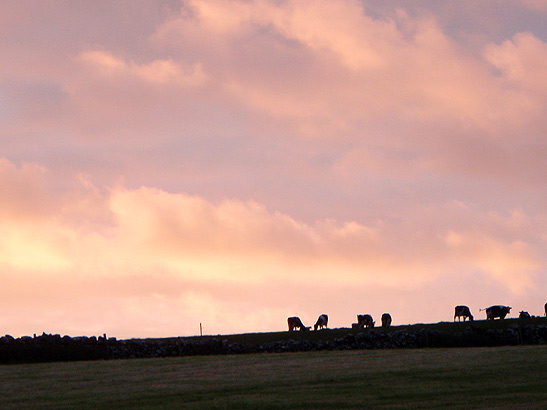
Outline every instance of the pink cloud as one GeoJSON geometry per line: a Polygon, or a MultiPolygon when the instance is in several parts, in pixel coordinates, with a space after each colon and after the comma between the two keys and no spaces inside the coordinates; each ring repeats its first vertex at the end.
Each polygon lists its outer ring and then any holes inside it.
{"type": "Polygon", "coordinates": [[[24,163],[19,167],[5,158],[0,158],[0,185],[2,188],[0,191],[0,213],[6,217],[15,220],[19,220],[23,219],[30,220],[38,219],[49,216],[54,210],[55,201],[51,197],[48,192],[46,184],[47,178],[47,169],[36,164],[24,163]]]}
{"type": "Polygon", "coordinates": [[[392,311],[397,323],[446,319],[440,306],[464,303],[482,307],[489,302],[539,306],[544,303],[545,271],[547,146],[545,142],[545,38],[538,17],[521,2],[449,5],[430,1],[388,3],[347,1],[158,1],[133,4],[101,2],[82,8],[53,5],[42,7],[25,0],[9,6],[0,17],[0,32],[7,46],[0,48],[0,195],[0,273],[5,284],[3,328],[32,333],[52,323],[70,331],[149,335],[195,334],[199,320],[219,332],[284,329],[286,316],[298,314],[308,323],[326,310],[336,326],[350,325],[356,313],[392,311]],[[236,324],[226,319],[226,311],[242,319],[236,324]],[[179,324],[171,323],[171,316],[183,318],[179,324]]]}
{"type": "MultiPolygon", "coordinates": [[[[443,31],[434,18],[413,18],[401,10],[384,20],[370,18],[358,2],[325,3],[322,7],[311,7],[304,2],[204,2],[195,1],[188,4],[182,17],[165,23],[154,36],[159,45],[170,48],[189,47],[183,39],[190,36],[209,49],[194,55],[221,85],[219,89],[250,108],[277,119],[285,119],[299,135],[351,140],[369,150],[371,141],[382,138],[391,147],[395,144],[402,144],[406,150],[416,150],[423,141],[425,130],[430,130],[430,140],[437,133],[446,133],[439,125],[477,135],[494,131],[504,135],[510,126],[528,126],[535,117],[536,107],[521,105],[515,92],[500,85],[485,61],[463,49],[443,31]],[[249,43],[248,47],[265,47],[277,57],[268,68],[259,63],[266,57],[258,49],[252,48],[253,53],[244,55],[245,59],[236,60],[241,48],[233,46],[235,41],[249,43]],[[253,36],[259,36],[260,42],[252,43],[253,36]],[[364,62],[368,60],[376,62],[368,67],[364,62]],[[212,67],[225,67],[220,73],[212,67]],[[405,135],[405,140],[397,138],[399,133],[405,135]],[[420,135],[420,140],[412,139],[415,134],[420,135]],[[362,129],[374,131],[363,134],[362,129]],[[276,66],[274,61],[283,61],[276,66]]],[[[434,144],[444,145],[444,137],[434,144]]]]}
{"type": "Polygon", "coordinates": [[[499,45],[489,45],[486,50],[485,55],[486,59],[502,72],[503,76],[510,82],[517,86],[523,87],[528,91],[532,91],[539,94],[539,96],[544,98],[547,91],[547,87],[543,79],[544,75],[547,70],[547,44],[530,33],[517,33],[512,40],[507,40],[499,45]]]}
{"type": "Polygon", "coordinates": [[[526,7],[530,8],[532,10],[539,12],[547,13],[547,1],[543,0],[525,0],[521,2],[519,1],[517,2],[519,5],[522,4],[526,7]]]}
{"type": "MultiPolygon", "coordinates": [[[[383,294],[404,289],[412,294],[456,271],[465,276],[478,271],[491,282],[505,288],[508,295],[518,295],[535,288],[537,275],[545,262],[541,256],[541,237],[514,240],[514,233],[538,223],[520,211],[508,216],[479,214],[461,205],[429,210],[426,218],[410,213],[401,220],[385,220],[369,226],[352,221],[321,220],[311,225],[278,212],[271,212],[259,203],[228,200],[213,203],[194,195],[168,193],[154,188],[127,189],[120,186],[101,196],[87,181],[80,179],[81,188],[63,195],[50,215],[22,223],[5,214],[0,222],[4,234],[0,242],[2,275],[13,296],[1,299],[10,306],[22,304],[29,309],[46,309],[32,321],[13,313],[12,319],[21,323],[15,327],[23,332],[48,321],[47,312],[67,330],[89,332],[102,327],[111,332],[163,334],[167,332],[192,332],[199,320],[222,332],[266,330],[297,310],[308,310],[321,305],[312,289],[328,289],[335,294],[351,288],[357,298],[344,306],[332,307],[339,317],[335,322],[338,326],[347,325],[361,302],[358,293],[376,289],[383,294]],[[105,305],[97,304],[88,328],[77,324],[78,318],[90,312],[92,300],[105,300],[105,305]],[[244,317],[245,326],[235,326],[225,319],[226,312],[244,317]],[[188,321],[178,327],[170,324],[169,311],[188,321]],[[40,285],[41,293],[26,293],[34,280],[40,285]],[[229,293],[242,296],[252,290],[253,296],[248,303],[229,293]],[[87,217],[94,221],[95,230],[83,229],[87,217]],[[140,321],[145,324],[139,332],[134,326],[140,321]],[[103,220],[96,217],[106,212],[111,215],[103,220]],[[98,208],[98,213],[91,212],[89,207],[98,208]],[[298,290],[309,289],[309,296],[298,290]],[[259,304],[258,310],[251,307],[253,303],[259,304]],[[482,221],[479,229],[474,220],[482,221]]],[[[41,173],[31,173],[4,160],[4,167],[16,178],[33,181],[31,190],[47,194],[41,201],[47,203],[50,193],[41,173]]],[[[419,315],[418,311],[398,314],[401,319],[419,315]]],[[[371,296],[371,304],[381,309],[381,300],[371,296]]],[[[314,320],[313,315],[307,312],[306,321],[314,320]]],[[[7,197],[6,202],[16,202],[17,198],[7,197]]],[[[40,203],[34,203],[36,211],[42,209],[40,203]]]]}
{"type": "Polygon", "coordinates": [[[89,51],[81,54],[79,57],[81,61],[97,69],[100,74],[107,76],[119,77],[130,76],[134,76],[146,82],[161,84],[170,84],[192,86],[196,86],[201,84],[207,79],[199,63],[190,67],[184,67],[170,60],[156,60],[146,64],[137,64],[133,62],[128,63],[104,51],[89,51]]]}

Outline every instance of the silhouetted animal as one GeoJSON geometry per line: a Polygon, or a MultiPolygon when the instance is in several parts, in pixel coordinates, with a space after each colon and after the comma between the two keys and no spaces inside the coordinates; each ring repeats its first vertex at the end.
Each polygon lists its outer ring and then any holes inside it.
{"type": "Polygon", "coordinates": [[[503,319],[509,314],[512,307],[501,305],[495,305],[484,309],[479,309],[482,310],[486,310],[487,319],[489,320],[493,320],[498,317],[501,319],[503,319]]]}
{"type": "Polygon", "coordinates": [[[530,314],[526,311],[520,311],[519,315],[519,319],[527,319],[531,318],[530,314]]]}
{"type": "Polygon", "coordinates": [[[317,321],[314,326],[314,330],[315,332],[318,328],[323,329],[324,327],[327,328],[328,322],[328,315],[326,314],[322,314],[318,317],[317,321]]]}
{"type": "Polygon", "coordinates": [[[289,331],[292,331],[298,328],[301,331],[306,331],[310,329],[310,327],[306,327],[302,322],[299,317],[290,317],[287,319],[289,331]]]}
{"type": "Polygon", "coordinates": [[[464,323],[467,317],[470,321],[474,320],[473,316],[470,311],[469,307],[462,305],[460,305],[455,307],[454,320],[455,322],[456,316],[460,322],[460,317],[464,317],[463,318],[464,323]]]}
{"type": "Polygon", "coordinates": [[[374,328],[375,323],[373,320],[372,316],[370,314],[367,314],[363,315],[357,315],[358,323],[358,328],[362,328],[366,327],[370,328],[374,328]]]}
{"type": "Polygon", "coordinates": [[[382,324],[382,328],[389,328],[392,322],[392,318],[390,314],[388,313],[383,313],[381,319],[382,324]]]}

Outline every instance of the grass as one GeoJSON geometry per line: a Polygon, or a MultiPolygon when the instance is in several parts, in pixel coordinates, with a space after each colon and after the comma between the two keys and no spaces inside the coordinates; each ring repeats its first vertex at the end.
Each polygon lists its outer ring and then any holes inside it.
{"type": "Polygon", "coordinates": [[[321,352],[184,357],[179,358],[123,360],[0,366],[0,408],[5,409],[217,409],[297,409],[310,408],[323,409],[379,408],[402,409],[534,409],[547,408],[547,346],[516,346],[512,347],[482,348],[419,349],[321,352]]]}
{"type": "MultiPolygon", "coordinates": [[[[304,332],[297,331],[293,332],[283,331],[277,332],[252,333],[229,335],[217,335],[186,337],[183,339],[190,340],[203,340],[212,339],[227,340],[231,343],[245,343],[258,345],[274,341],[285,341],[289,339],[299,341],[303,340],[318,341],[326,341],[344,337],[350,333],[354,334],[370,331],[367,329],[362,329],[358,330],[349,328],[330,328],[325,330],[304,332]]],[[[432,331],[436,330],[448,333],[461,333],[467,328],[471,326],[484,329],[505,329],[522,325],[547,325],[547,318],[543,317],[535,317],[525,320],[514,319],[496,320],[476,320],[473,322],[445,322],[422,324],[422,323],[406,325],[393,326],[386,330],[379,327],[374,328],[374,331],[391,333],[399,331],[416,332],[424,329],[432,331]]]]}

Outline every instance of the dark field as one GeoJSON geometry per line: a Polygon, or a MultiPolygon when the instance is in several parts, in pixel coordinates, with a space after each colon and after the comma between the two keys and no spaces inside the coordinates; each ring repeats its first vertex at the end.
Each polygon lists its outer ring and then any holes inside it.
{"type": "MultiPolygon", "coordinates": [[[[389,333],[404,331],[414,333],[424,330],[433,331],[438,331],[451,334],[464,332],[466,328],[473,327],[480,329],[488,329],[499,330],[513,328],[523,325],[543,326],[547,325],[547,317],[534,317],[526,320],[520,320],[515,318],[502,320],[476,320],[473,322],[454,322],[450,321],[435,323],[422,323],[392,326],[386,330],[376,326],[373,331],[379,331],[389,333]]],[[[258,333],[251,333],[228,335],[218,335],[187,337],[186,340],[226,339],[230,342],[257,344],[261,344],[273,341],[279,341],[292,339],[294,340],[325,341],[343,337],[350,333],[367,333],[368,329],[360,330],[356,330],[349,328],[329,328],[324,330],[303,332],[298,331],[290,332],[286,331],[258,333]]]]}
{"type": "Polygon", "coordinates": [[[339,409],[362,408],[418,409],[547,409],[547,345],[480,348],[360,350],[346,351],[208,356],[14,365],[0,366],[0,409],[212,409],[244,408],[288,409],[311,408],[339,409]]]}

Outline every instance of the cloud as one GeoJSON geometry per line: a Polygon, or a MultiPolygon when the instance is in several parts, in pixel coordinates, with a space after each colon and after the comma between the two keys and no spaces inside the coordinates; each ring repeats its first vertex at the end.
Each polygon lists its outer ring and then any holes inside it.
{"type": "Polygon", "coordinates": [[[6,309],[11,309],[4,328],[30,329],[54,322],[85,331],[85,318],[92,316],[88,328],[135,334],[140,322],[151,333],[195,332],[198,320],[206,321],[208,328],[245,330],[245,322],[262,330],[285,327],[285,316],[299,314],[310,323],[318,313],[332,313],[333,325],[349,325],[357,312],[391,310],[397,321],[442,320],[439,304],[506,303],[496,298],[539,304],[545,284],[545,176],[547,172],[544,109],[547,99],[544,81],[546,46],[541,14],[529,12],[530,2],[448,4],[426,0],[411,2],[259,0],[156,2],[123,3],[99,2],[81,9],[58,4],[42,7],[23,1],[11,4],[0,18],[0,32],[8,41],[0,53],[0,146],[4,159],[0,160],[0,260],[6,309]],[[179,329],[164,318],[169,312],[188,321],[179,329]],[[241,318],[237,325],[224,318],[227,311],[241,318]],[[94,301],[100,301],[100,310],[93,312],[94,301]]]}
{"type": "Polygon", "coordinates": [[[49,202],[47,191],[44,187],[46,169],[36,164],[25,163],[18,167],[10,161],[4,158],[0,158],[0,184],[3,188],[0,191],[0,204],[1,214],[16,219],[30,217],[36,217],[51,210],[52,206],[49,202]],[[41,204],[40,208],[35,207],[37,203],[41,204]]]}
{"type": "MultiPolygon", "coordinates": [[[[88,300],[106,300],[105,306],[96,306],[93,328],[126,329],[129,335],[131,325],[112,319],[112,315],[123,315],[131,324],[142,320],[146,331],[157,333],[176,330],[164,318],[171,310],[191,321],[183,328],[189,333],[199,319],[223,331],[244,331],[252,324],[263,330],[284,318],[276,317],[318,303],[312,295],[295,301],[294,296],[322,289],[343,293],[344,289],[415,292],[456,272],[464,277],[479,272],[491,282],[516,295],[535,288],[536,279],[545,262],[541,257],[542,240],[535,231],[526,238],[519,238],[517,234],[539,223],[519,210],[509,216],[481,214],[460,203],[438,208],[430,207],[425,218],[423,210],[415,209],[397,219],[386,219],[369,226],[353,221],[321,220],[308,224],[252,201],[226,200],[211,202],[199,196],[168,192],[155,188],[111,188],[108,193],[100,193],[85,179],[77,178],[74,190],[58,196],[54,208],[41,207],[57,194],[48,190],[47,171],[29,165],[18,167],[3,159],[3,175],[10,172],[12,180],[27,181],[29,196],[35,198],[33,218],[24,222],[16,215],[3,213],[1,219],[0,262],[4,282],[9,284],[11,295],[4,300],[9,304],[31,304],[28,308],[49,310],[70,329],[80,329],[75,320],[89,310],[88,300]],[[226,312],[245,317],[245,327],[226,323],[226,312]],[[34,281],[39,284],[44,294],[26,293],[34,281]],[[250,291],[254,295],[242,303],[250,291]]],[[[17,204],[17,197],[5,196],[4,202],[17,204]]],[[[339,312],[352,316],[346,308],[338,307],[339,312]]]]}
{"type": "MultiPolygon", "coordinates": [[[[274,161],[284,163],[284,153],[299,149],[294,156],[311,155],[328,158],[317,172],[357,177],[370,164],[379,170],[401,174],[434,172],[449,175],[472,174],[473,178],[494,179],[510,185],[523,180],[538,183],[544,153],[542,108],[546,97],[541,84],[543,40],[529,33],[519,33],[501,43],[488,42],[483,50],[467,50],[449,30],[450,24],[432,13],[450,12],[421,4],[413,7],[381,7],[355,1],[321,2],[312,6],[302,1],[205,1],[184,2],[178,12],[166,6],[167,12],[156,14],[146,8],[152,19],[139,30],[138,50],[107,36],[92,41],[73,42],[58,58],[59,74],[45,71],[50,80],[33,105],[24,99],[16,105],[24,114],[17,123],[19,128],[38,121],[31,107],[43,107],[42,100],[52,101],[54,89],[59,103],[45,111],[52,136],[51,151],[38,150],[33,158],[48,164],[65,163],[64,147],[70,146],[81,155],[110,158],[116,173],[141,176],[144,150],[156,155],[180,173],[183,165],[193,162],[200,175],[210,173],[218,162],[215,149],[206,150],[230,135],[233,148],[227,162],[249,165],[268,162],[267,153],[255,149],[250,160],[248,151],[237,147],[260,146],[265,139],[279,141],[280,148],[274,161]],[[515,66],[528,73],[515,78],[515,66]],[[125,141],[137,142],[139,146],[126,145],[125,141]],[[115,152],[124,152],[123,158],[116,158],[115,152]]],[[[174,184],[180,190],[189,190],[177,179],[160,172],[150,176],[150,185],[174,184]]],[[[32,95],[38,86],[32,84],[14,91],[12,95],[32,95]]],[[[26,144],[13,146],[13,158],[29,152],[26,144]]],[[[34,128],[44,130],[43,121],[34,128]]]]}
{"type": "Polygon", "coordinates": [[[547,13],[547,1],[543,0],[525,0],[521,2],[519,0],[518,4],[522,4],[526,7],[529,8],[534,11],[540,12],[547,13]]]}
{"type": "Polygon", "coordinates": [[[146,82],[154,84],[170,84],[186,86],[197,86],[202,84],[206,80],[206,76],[200,64],[184,67],[170,60],[155,60],[149,63],[143,64],[138,64],[132,61],[128,62],[115,57],[109,53],[97,50],[84,52],[80,54],[79,58],[82,62],[95,68],[102,76],[121,77],[133,76],[146,82]]]}
{"type": "Polygon", "coordinates": [[[545,98],[547,87],[542,79],[547,68],[547,44],[530,33],[518,33],[510,40],[506,40],[500,45],[490,45],[486,48],[485,55],[486,59],[501,71],[505,79],[518,86],[523,87],[529,91],[535,91],[542,94],[542,97],[545,98]]]}
{"type": "MultiPolygon", "coordinates": [[[[383,170],[394,163],[393,152],[402,154],[397,160],[411,158],[415,162],[441,173],[466,173],[469,169],[488,178],[511,179],[516,167],[519,178],[534,179],[534,169],[542,164],[537,157],[530,163],[522,158],[534,156],[526,147],[533,146],[542,153],[540,107],[544,105],[545,95],[530,90],[542,80],[532,74],[527,90],[501,82],[492,71],[492,63],[502,64],[501,51],[493,44],[487,45],[485,54],[468,51],[460,46],[431,14],[416,16],[400,8],[381,17],[371,17],[361,3],[352,1],[309,5],[301,1],[203,2],[196,0],[185,4],[179,17],[166,22],[155,32],[154,41],[158,46],[199,61],[211,76],[216,92],[254,112],[259,132],[266,133],[271,123],[297,138],[307,138],[310,146],[327,139],[351,146],[341,158],[346,167],[352,164],[347,158],[357,158],[356,163],[366,163],[358,157],[374,155],[373,161],[383,170]],[[526,146],[514,148],[516,129],[528,139],[526,146]],[[473,158],[477,149],[481,162],[471,166],[466,158],[473,158]],[[186,39],[192,37],[195,44],[189,44],[186,39]],[[453,156],[454,150],[461,151],[461,155],[453,156]]],[[[529,56],[542,55],[538,39],[518,33],[515,38],[534,43],[529,56]]],[[[539,75],[542,63],[526,59],[522,64],[539,75]]],[[[398,166],[408,167],[409,161],[403,160],[398,166]]],[[[273,138],[278,138],[273,127],[273,138]]]]}
{"type": "Polygon", "coordinates": [[[469,268],[481,270],[494,279],[502,281],[512,292],[523,293],[534,286],[536,275],[541,266],[538,258],[527,243],[516,240],[510,243],[505,243],[493,237],[485,236],[479,232],[461,233],[450,231],[446,235],[445,239],[454,259],[454,263],[464,266],[469,261],[469,268]]]}

